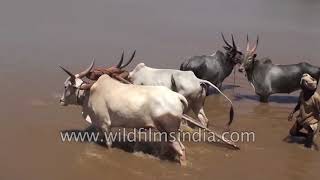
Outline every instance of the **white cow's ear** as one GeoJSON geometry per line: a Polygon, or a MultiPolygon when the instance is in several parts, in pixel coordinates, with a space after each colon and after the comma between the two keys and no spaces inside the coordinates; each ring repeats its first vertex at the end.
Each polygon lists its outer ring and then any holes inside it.
{"type": "Polygon", "coordinates": [[[91,119],[89,115],[87,115],[85,119],[89,124],[93,124],[92,123],[91,119]]]}
{"type": "Polygon", "coordinates": [[[139,69],[146,66],[145,65],[144,63],[143,63],[139,63],[137,66],[139,69]]]}
{"type": "Polygon", "coordinates": [[[77,78],[76,80],[75,78],[75,84],[73,86],[77,88],[81,88],[80,87],[83,83],[83,81],[82,80],[77,78]]]}
{"type": "Polygon", "coordinates": [[[143,63],[139,63],[132,72],[137,72],[141,69],[145,67],[145,64],[143,63]]]}

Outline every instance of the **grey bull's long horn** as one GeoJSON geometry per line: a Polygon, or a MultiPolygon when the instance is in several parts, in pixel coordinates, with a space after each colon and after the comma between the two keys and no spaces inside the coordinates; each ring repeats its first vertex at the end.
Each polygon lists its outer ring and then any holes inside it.
{"type": "Polygon", "coordinates": [[[222,32],[221,31],[221,35],[223,40],[228,47],[232,47],[226,40],[222,32]]]}
{"type": "Polygon", "coordinates": [[[119,62],[116,67],[117,68],[121,68],[121,66],[123,62],[124,58],[124,52],[123,50],[120,61],[119,62]]]}
{"type": "Polygon", "coordinates": [[[246,51],[249,52],[250,51],[249,38],[247,33],[246,40],[247,40],[246,47],[246,51]]]}
{"type": "Polygon", "coordinates": [[[257,48],[259,41],[259,36],[257,36],[256,44],[255,45],[252,49],[251,52],[255,52],[257,48]]]}
{"type": "Polygon", "coordinates": [[[121,65],[120,69],[124,68],[130,64],[134,58],[136,53],[136,50],[135,50],[132,55],[128,62],[122,66],[121,65]]]}
{"type": "Polygon", "coordinates": [[[234,116],[234,110],[232,101],[223,93],[222,93],[220,89],[215,86],[215,85],[208,81],[207,80],[199,79],[200,82],[206,84],[208,84],[214,88],[229,101],[231,105],[229,114],[230,118],[228,124],[226,125],[230,126],[232,124],[234,116]]]}
{"type": "Polygon", "coordinates": [[[68,74],[71,78],[73,80],[76,78],[75,75],[63,67],[61,66],[59,66],[62,70],[68,74]]]}
{"type": "Polygon", "coordinates": [[[233,48],[237,49],[234,39],[233,33],[232,35],[231,33],[232,40],[233,48]]]}
{"type": "Polygon", "coordinates": [[[80,78],[84,77],[90,72],[94,65],[95,60],[94,57],[89,67],[85,70],[74,76],[78,77],[76,78],[80,78]]]}

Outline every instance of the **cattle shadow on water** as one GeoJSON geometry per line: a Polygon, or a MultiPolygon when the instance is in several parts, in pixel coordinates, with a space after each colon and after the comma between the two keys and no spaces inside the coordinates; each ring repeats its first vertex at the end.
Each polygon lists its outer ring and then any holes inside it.
{"type": "MultiPolygon", "coordinates": [[[[279,95],[269,96],[269,102],[272,103],[289,104],[294,104],[298,102],[298,97],[296,96],[282,95],[284,96],[279,95]]],[[[260,102],[259,97],[260,96],[254,95],[246,95],[236,94],[233,100],[236,101],[247,100],[251,100],[260,102]]]]}
{"type": "Polygon", "coordinates": [[[224,90],[228,90],[238,88],[241,86],[239,85],[233,84],[230,84],[222,86],[221,90],[224,91],[224,90]]]}
{"type": "MultiPolygon", "coordinates": [[[[116,138],[116,140],[112,142],[112,148],[116,148],[124,151],[129,153],[140,152],[144,153],[145,154],[153,156],[162,160],[166,160],[178,162],[179,161],[175,159],[175,152],[168,147],[164,147],[161,142],[142,142],[144,141],[134,142],[130,141],[131,138],[125,137],[125,135],[122,135],[119,142],[119,138],[116,138]],[[161,147],[163,152],[164,151],[166,152],[164,153],[160,153],[161,147]],[[123,139],[125,138],[129,139],[125,141],[120,140],[123,139]]],[[[94,143],[107,149],[107,145],[105,144],[105,140],[104,135],[98,134],[100,135],[96,141],[92,138],[90,142],[89,137],[83,135],[86,134],[90,134],[94,133],[95,134],[99,132],[92,126],[90,126],[83,130],[75,129],[64,130],[60,132],[64,133],[62,134],[67,133],[72,134],[70,133],[80,134],[84,137],[86,137],[82,140],[77,142],[82,143],[94,143]]]]}
{"type": "MultiPolygon", "coordinates": [[[[140,141],[136,142],[122,141],[115,140],[112,144],[112,148],[116,148],[124,151],[130,153],[141,152],[147,155],[150,155],[160,159],[161,160],[166,160],[174,162],[179,162],[177,158],[177,156],[174,150],[167,146],[166,143],[156,142],[149,142],[140,141]]],[[[60,132],[63,134],[67,133],[71,135],[71,133],[84,135],[85,133],[89,134],[94,133],[98,133],[94,127],[90,126],[83,130],[75,129],[64,130],[60,132]]],[[[87,136],[82,136],[85,137],[83,140],[77,142],[81,143],[90,143],[92,142],[107,149],[107,147],[105,143],[104,144],[105,139],[103,135],[96,140],[98,141],[90,141],[87,136]]],[[[225,144],[220,142],[217,142],[213,143],[209,143],[217,147],[223,148],[227,148],[229,147],[225,144]]],[[[128,138],[124,136],[123,136],[123,138],[128,138]]],[[[205,142],[208,143],[210,142],[205,142]]]]}

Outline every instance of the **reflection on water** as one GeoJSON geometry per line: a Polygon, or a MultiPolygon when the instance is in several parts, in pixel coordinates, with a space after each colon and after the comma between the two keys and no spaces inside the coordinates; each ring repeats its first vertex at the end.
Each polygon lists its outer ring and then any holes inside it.
{"type": "MultiPolygon", "coordinates": [[[[283,142],[292,123],[287,122],[287,116],[294,106],[297,99],[297,92],[290,95],[273,95],[269,104],[260,104],[243,74],[236,73],[236,86],[233,85],[233,77],[228,78],[223,89],[234,100],[236,113],[233,131],[254,131],[256,135],[256,143],[240,143],[241,151],[233,151],[226,148],[207,143],[185,143],[189,165],[183,168],[169,160],[159,160],[156,156],[129,152],[122,148],[115,148],[108,150],[103,146],[92,143],[61,143],[59,137],[59,132],[65,130],[85,130],[87,126],[81,117],[79,107],[60,107],[58,101],[65,75],[57,66],[64,65],[74,72],[78,72],[88,65],[94,56],[98,65],[110,66],[118,62],[122,50],[129,51],[137,50],[137,57],[129,68],[142,61],[150,66],[162,68],[178,68],[185,58],[193,55],[212,54],[215,50],[222,49],[222,41],[218,32],[234,33],[237,44],[241,49],[245,48],[245,36],[248,32],[251,38],[258,34],[261,40],[258,49],[258,57],[270,56],[274,63],[284,64],[295,63],[304,60],[319,66],[320,55],[316,52],[320,47],[320,0],[241,0],[202,0],[198,1],[186,0],[168,0],[160,1],[138,0],[57,0],[53,1],[25,0],[5,0],[0,2],[0,55],[1,109],[0,141],[3,145],[0,151],[0,179],[33,179],[37,177],[43,179],[122,179],[130,177],[132,179],[217,179],[283,179],[303,179],[316,178],[320,165],[319,152],[304,149],[301,144],[283,142]]],[[[228,117],[229,104],[219,95],[211,95],[206,102],[205,110],[213,127],[222,129],[228,117]]]]}

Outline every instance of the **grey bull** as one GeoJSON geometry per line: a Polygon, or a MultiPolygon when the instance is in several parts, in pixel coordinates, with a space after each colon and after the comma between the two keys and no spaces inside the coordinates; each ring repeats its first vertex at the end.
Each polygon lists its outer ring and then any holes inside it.
{"type": "Polygon", "coordinates": [[[279,65],[273,64],[269,58],[264,58],[260,60],[256,59],[256,51],[259,40],[258,37],[256,43],[251,49],[247,35],[247,48],[242,64],[239,69],[240,72],[245,72],[248,80],[253,87],[256,93],[260,98],[260,102],[267,102],[270,95],[278,93],[290,93],[300,89],[300,80],[303,74],[305,73],[309,74],[318,81],[320,76],[320,68],[309,64],[305,62],[296,64],[284,65],[279,65]]]}
{"type": "Polygon", "coordinates": [[[217,52],[211,55],[207,55],[195,56],[189,58],[182,63],[179,70],[188,71],[193,71],[196,76],[201,79],[204,79],[209,81],[215,85],[220,89],[225,78],[229,76],[234,68],[235,65],[241,62],[242,56],[242,52],[239,51],[234,41],[233,34],[232,37],[232,45],[229,44],[225,39],[224,35],[221,33],[223,40],[225,43],[224,50],[225,48],[226,52],[217,51],[217,52]]]}
{"type": "Polygon", "coordinates": [[[188,100],[189,106],[197,117],[201,124],[207,127],[208,121],[203,108],[206,95],[206,86],[208,85],[213,87],[219,92],[229,101],[231,105],[230,112],[230,118],[228,124],[229,125],[232,123],[234,114],[232,101],[225,95],[214,85],[211,82],[197,78],[192,71],[184,71],[169,69],[157,69],[146,66],[144,63],[139,63],[129,74],[128,79],[134,84],[139,85],[143,85],[164,86],[168,88],[181,94],[188,100]]]}

